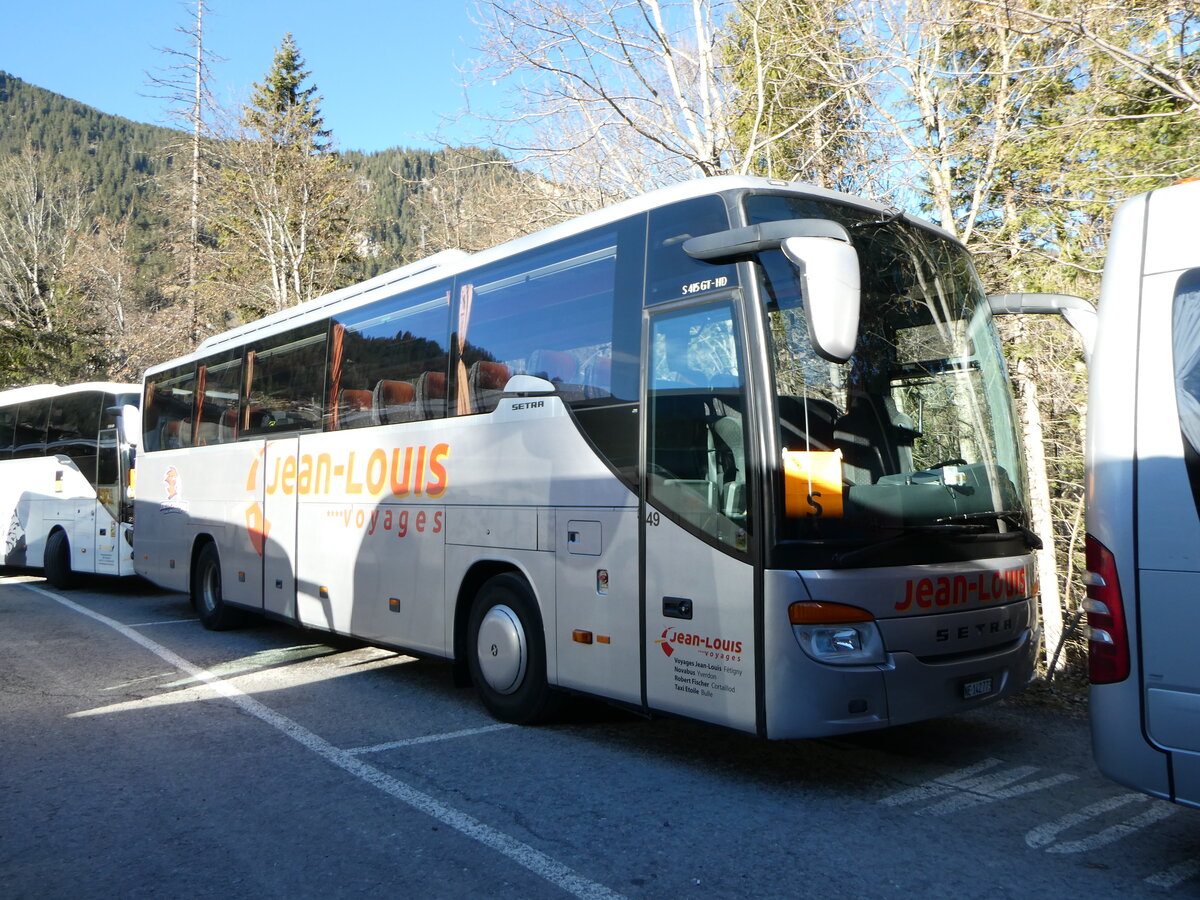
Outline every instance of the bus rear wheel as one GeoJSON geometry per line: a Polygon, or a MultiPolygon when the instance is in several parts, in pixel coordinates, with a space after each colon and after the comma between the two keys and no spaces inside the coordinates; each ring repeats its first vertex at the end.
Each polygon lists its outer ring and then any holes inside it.
{"type": "Polygon", "coordinates": [[[517,575],[505,573],[492,578],[483,585],[472,608],[468,628],[468,664],[472,680],[483,704],[496,719],[517,724],[533,724],[544,721],[556,711],[561,701],[561,694],[549,685],[546,676],[546,653],[541,621],[535,600],[526,582],[517,575]]]}
{"type": "Polygon", "coordinates": [[[207,629],[217,631],[227,630],[236,626],[241,618],[239,612],[231,608],[223,602],[221,573],[219,553],[215,544],[207,542],[201,550],[192,573],[191,586],[191,601],[203,626],[207,629]]]}
{"type": "Polygon", "coordinates": [[[75,575],[71,567],[71,555],[69,541],[65,533],[61,530],[56,530],[49,535],[45,548],[43,566],[45,576],[48,582],[56,588],[64,590],[72,588],[76,582],[75,575]]]}

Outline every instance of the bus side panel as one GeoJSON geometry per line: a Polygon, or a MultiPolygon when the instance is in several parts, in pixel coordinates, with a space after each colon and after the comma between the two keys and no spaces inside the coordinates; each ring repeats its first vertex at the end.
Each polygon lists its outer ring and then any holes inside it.
{"type": "Polygon", "coordinates": [[[638,512],[636,506],[624,509],[604,509],[589,507],[555,510],[554,548],[557,561],[556,570],[558,669],[560,685],[641,705],[640,608],[638,574],[638,512]]]}
{"type": "Polygon", "coordinates": [[[296,613],[296,558],[298,517],[297,496],[301,484],[298,469],[300,439],[293,437],[267,440],[264,457],[265,489],[262,505],[263,529],[270,529],[262,543],[263,577],[263,612],[288,619],[294,618],[296,613]]]}
{"type": "Polygon", "coordinates": [[[5,477],[0,480],[0,507],[5,519],[0,523],[5,535],[4,553],[0,565],[42,567],[45,537],[42,525],[43,499],[47,491],[52,490],[55,460],[38,459],[6,461],[5,477]]]}
{"type": "MultiPolygon", "coordinates": [[[[542,618],[543,641],[546,652],[547,680],[552,684],[558,684],[558,658],[555,637],[557,622],[554,600],[554,553],[544,550],[503,547],[480,547],[474,542],[459,544],[454,542],[455,521],[461,522],[465,529],[459,532],[460,539],[467,540],[471,530],[470,522],[476,510],[466,507],[447,509],[447,521],[450,532],[445,546],[445,605],[447,610],[446,635],[447,656],[451,656],[454,626],[453,612],[459,588],[473,566],[482,563],[518,571],[531,587],[542,618]]],[[[497,543],[514,544],[520,542],[511,538],[497,543]]],[[[473,652],[468,646],[467,653],[473,652]]]]}
{"type": "Polygon", "coordinates": [[[64,528],[70,542],[73,571],[94,572],[94,547],[95,491],[75,466],[53,456],[7,461],[3,480],[0,484],[0,510],[4,510],[5,520],[0,523],[5,535],[4,554],[0,564],[38,568],[43,566],[46,541],[50,531],[57,527],[64,528]]]}
{"type": "MultiPolygon", "coordinates": [[[[1092,685],[1088,694],[1093,751],[1098,767],[1112,779],[1160,797],[1170,796],[1167,756],[1147,742],[1143,727],[1138,645],[1135,476],[1138,373],[1139,359],[1148,354],[1162,354],[1161,336],[1140,337],[1141,264],[1145,233],[1146,197],[1125,203],[1115,217],[1103,279],[1097,341],[1090,368],[1087,455],[1089,466],[1086,488],[1088,533],[1114,554],[1125,607],[1132,666],[1130,677],[1114,684],[1092,685]]],[[[1166,391],[1168,382],[1157,389],[1166,391]]]]}
{"type": "Polygon", "coordinates": [[[227,601],[254,609],[262,607],[262,537],[265,527],[262,514],[264,444],[260,441],[216,445],[202,450],[148,452],[139,458],[139,490],[135,514],[135,554],[138,574],[166,588],[186,592],[190,589],[191,551],[199,537],[211,538],[216,542],[221,558],[223,595],[227,601]]]}

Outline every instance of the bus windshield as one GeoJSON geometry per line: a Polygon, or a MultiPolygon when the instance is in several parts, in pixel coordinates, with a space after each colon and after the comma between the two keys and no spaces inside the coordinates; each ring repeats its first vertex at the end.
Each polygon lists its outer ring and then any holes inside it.
{"type": "Polygon", "coordinates": [[[781,541],[846,542],[842,565],[887,564],[887,549],[904,536],[923,538],[903,546],[908,561],[923,545],[930,560],[958,555],[953,546],[968,543],[978,556],[978,541],[1023,535],[1027,505],[1020,447],[1000,345],[981,285],[965,250],[954,241],[900,218],[880,222],[878,215],[826,200],[758,195],[746,199],[751,224],[778,218],[827,217],[848,227],[860,260],[862,299],[859,335],[854,355],[845,363],[832,363],[816,355],[809,340],[801,276],[779,251],[761,254],[759,291],[766,309],[781,449],[782,496],[779,535],[781,541]]]}

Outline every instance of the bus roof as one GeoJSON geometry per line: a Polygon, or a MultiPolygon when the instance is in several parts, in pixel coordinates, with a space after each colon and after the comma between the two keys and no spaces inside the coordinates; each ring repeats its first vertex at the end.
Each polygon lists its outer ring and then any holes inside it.
{"type": "MultiPolygon", "coordinates": [[[[807,184],[747,176],[717,176],[687,181],[643,194],[474,254],[458,250],[446,250],[359,283],[351,285],[207,338],[194,352],[150,368],[149,373],[208,355],[215,350],[239,347],[252,337],[263,337],[389,296],[401,288],[415,288],[436,280],[634,215],[671,203],[692,198],[736,190],[767,190],[835,201],[884,215],[895,215],[896,209],[867,199],[807,184]]],[[[906,216],[906,220],[952,240],[956,239],[933,224],[906,216]]]]}
{"type": "Polygon", "coordinates": [[[20,387],[0,391],[0,406],[87,391],[120,394],[131,393],[140,395],[141,387],[137,384],[127,384],[111,382],[88,382],[63,386],[52,384],[43,384],[20,387]]]}

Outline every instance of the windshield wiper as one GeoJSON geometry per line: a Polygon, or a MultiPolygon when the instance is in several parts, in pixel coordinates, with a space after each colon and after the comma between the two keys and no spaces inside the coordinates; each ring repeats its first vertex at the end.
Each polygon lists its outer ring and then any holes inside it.
{"type": "Polygon", "coordinates": [[[989,519],[996,519],[1004,522],[1022,535],[1030,549],[1041,550],[1044,546],[1043,542],[1039,536],[1023,524],[1020,512],[1011,510],[1000,510],[996,511],[970,513],[940,518],[936,522],[949,524],[978,522],[989,519]]]}
{"type": "Polygon", "coordinates": [[[986,527],[980,524],[940,520],[931,524],[905,526],[901,533],[867,544],[867,545],[832,555],[831,562],[836,567],[850,565],[871,557],[877,553],[900,545],[918,537],[926,537],[932,534],[941,535],[977,535],[987,531],[986,527]]]}

